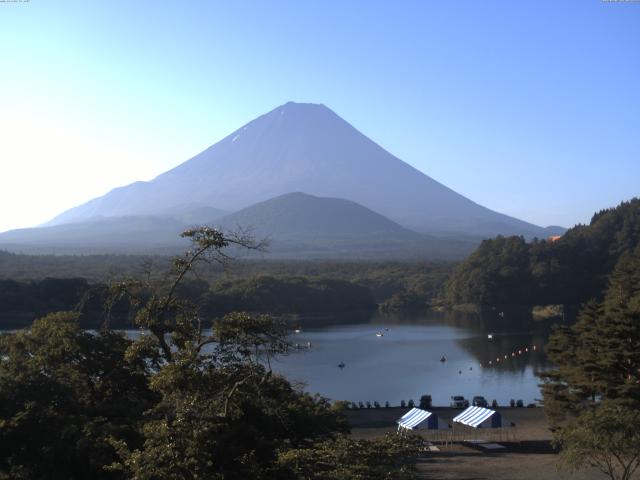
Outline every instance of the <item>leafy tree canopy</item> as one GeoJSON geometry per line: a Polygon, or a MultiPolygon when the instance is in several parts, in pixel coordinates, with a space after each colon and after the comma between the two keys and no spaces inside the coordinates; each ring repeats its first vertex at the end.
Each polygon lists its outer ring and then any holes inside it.
{"type": "Polygon", "coordinates": [[[456,267],[446,287],[447,302],[454,304],[501,305],[538,305],[561,304],[577,306],[593,298],[600,300],[607,287],[608,277],[623,256],[629,254],[640,244],[640,198],[621,203],[618,207],[599,212],[594,215],[589,225],[579,225],[569,230],[557,241],[538,240],[528,243],[521,237],[500,237],[483,241],[476,251],[456,267]]]}
{"type": "Polygon", "coordinates": [[[270,361],[288,349],[285,325],[264,315],[231,313],[215,323],[212,331],[203,331],[201,311],[180,294],[183,283],[195,270],[210,263],[225,263],[227,246],[259,248],[249,237],[227,236],[213,229],[205,228],[184,232],[194,245],[183,257],[177,258],[164,284],[128,280],[112,285],[113,302],[126,298],[134,309],[135,324],[146,331],[133,341],[106,328],[94,334],[80,329],[77,313],[52,313],[24,330],[0,336],[0,478],[23,479],[231,479],[358,478],[377,479],[410,478],[421,441],[396,437],[367,442],[350,440],[341,407],[297,388],[271,370],[270,361]]]}
{"type": "Polygon", "coordinates": [[[633,251],[622,254],[611,276],[603,303],[589,302],[582,308],[577,322],[572,327],[561,327],[551,336],[548,347],[549,357],[556,367],[545,373],[543,388],[545,411],[555,432],[556,441],[563,447],[563,460],[570,468],[577,469],[589,465],[595,466],[613,479],[629,479],[640,465],[640,443],[638,436],[640,425],[640,310],[640,248],[636,247],[633,251]]]}

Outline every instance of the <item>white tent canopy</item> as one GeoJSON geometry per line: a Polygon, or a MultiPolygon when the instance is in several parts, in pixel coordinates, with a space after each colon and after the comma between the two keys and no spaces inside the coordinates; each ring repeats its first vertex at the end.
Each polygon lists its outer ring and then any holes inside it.
{"type": "Polygon", "coordinates": [[[413,408],[398,420],[397,419],[398,426],[409,430],[418,429],[438,430],[439,429],[448,429],[449,425],[437,416],[431,412],[417,408],[413,408]]]}
{"type": "Polygon", "coordinates": [[[516,426],[513,423],[508,421],[497,411],[481,407],[471,406],[455,417],[453,418],[453,422],[460,423],[475,428],[499,428],[516,426]]]}

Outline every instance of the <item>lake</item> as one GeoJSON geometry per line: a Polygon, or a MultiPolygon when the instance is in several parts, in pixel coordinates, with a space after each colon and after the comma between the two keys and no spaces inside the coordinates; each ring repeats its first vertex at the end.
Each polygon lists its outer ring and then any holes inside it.
{"type": "Polygon", "coordinates": [[[500,405],[507,405],[511,399],[522,399],[526,405],[542,397],[536,372],[549,367],[544,350],[550,328],[548,323],[543,323],[496,311],[484,316],[451,312],[435,312],[415,317],[388,317],[378,314],[366,319],[348,320],[342,319],[340,323],[300,322],[300,333],[292,334],[291,341],[301,345],[301,349],[272,363],[273,369],[287,376],[290,380],[303,382],[307,391],[321,394],[334,400],[346,400],[354,402],[378,401],[382,406],[387,400],[392,406],[411,399],[417,402],[422,394],[431,394],[434,405],[449,405],[451,395],[463,395],[470,400],[475,395],[482,395],[490,402],[495,398],[500,405]],[[344,368],[337,367],[343,361],[344,368]],[[379,331],[384,336],[375,336],[379,331]],[[494,339],[487,338],[490,332],[494,339]],[[307,350],[307,342],[312,344],[307,350]]]}
{"type": "MultiPolygon", "coordinates": [[[[333,400],[342,400],[397,405],[403,400],[413,399],[417,403],[422,394],[431,394],[435,406],[448,406],[452,395],[463,395],[469,400],[476,395],[483,395],[490,403],[495,398],[499,405],[508,405],[511,399],[521,399],[526,405],[541,398],[537,373],[550,367],[544,351],[550,330],[550,322],[535,322],[524,312],[501,312],[497,310],[484,315],[455,312],[432,312],[416,316],[386,316],[378,313],[370,315],[299,321],[300,333],[291,333],[290,342],[299,344],[301,348],[271,362],[272,368],[295,382],[303,383],[307,391],[320,394],[333,400]],[[343,362],[344,368],[337,367],[343,362]]],[[[128,330],[127,334],[134,339],[141,333],[137,330],[128,330]]]]}

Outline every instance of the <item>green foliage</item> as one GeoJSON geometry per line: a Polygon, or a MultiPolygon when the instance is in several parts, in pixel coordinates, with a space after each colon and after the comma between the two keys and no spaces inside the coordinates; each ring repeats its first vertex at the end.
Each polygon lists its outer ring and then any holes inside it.
{"type": "Polygon", "coordinates": [[[640,244],[632,251],[623,253],[620,257],[609,279],[609,286],[605,298],[605,304],[609,309],[624,308],[634,312],[640,312],[640,244]]]}
{"type": "Polygon", "coordinates": [[[272,358],[288,351],[284,325],[267,316],[233,312],[216,321],[211,333],[205,334],[201,328],[206,319],[189,298],[204,293],[197,282],[188,285],[188,276],[211,262],[227,262],[224,250],[229,244],[257,248],[247,237],[227,237],[212,229],[196,229],[185,234],[193,240],[193,249],[176,260],[165,282],[130,280],[112,285],[114,303],[125,299],[133,309],[135,324],[149,332],[132,341],[108,330],[93,334],[81,330],[76,313],[51,314],[21,332],[0,335],[0,479],[115,479],[160,480],[167,479],[410,478],[412,460],[418,452],[416,441],[387,439],[380,442],[353,441],[344,435],[349,431],[340,405],[331,405],[326,398],[307,394],[270,370],[272,358]]]}
{"type": "Polygon", "coordinates": [[[301,314],[323,314],[375,309],[375,303],[370,291],[366,288],[344,280],[317,278],[293,277],[277,277],[262,275],[249,278],[223,281],[215,285],[206,302],[208,311],[219,314],[240,310],[278,314],[292,313],[301,314]]]}
{"type": "Polygon", "coordinates": [[[39,281],[21,282],[10,280],[0,280],[0,318],[7,318],[3,323],[8,327],[24,325],[28,325],[36,318],[52,311],[63,311],[72,310],[81,300],[89,288],[87,281],[83,279],[60,279],[46,278],[39,281]]]}
{"type": "Polygon", "coordinates": [[[622,254],[610,279],[604,302],[600,304],[593,301],[584,306],[574,326],[560,328],[551,336],[548,347],[549,358],[557,366],[544,374],[543,393],[546,413],[554,430],[555,439],[563,448],[563,461],[571,468],[581,468],[588,465],[596,466],[612,479],[628,479],[640,465],[640,413],[640,308],[639,248],[631,252],[622,254]]]}
{"type": "Polygon", "coordinates": [[[292,389],[286,380],[255,364],[241,363],[224,372],[201,361],[196,369],[192,362],[180,359],[163,368],[152,380],[152,389],[161,395],[161,399],[148,414],[142,430],[146,441],[141,449],[131,449],[120,442],[121,461],[110,468],[125,472],[127,478],[138,479],[165,478],[264,478],[273,470],[277,451],[295,446],[301,448],[346,431],[343,418],[331,409],[326,400],[292,389]]]}
{"type": "Polygon", "coordinates": [[[109,443],[108,438],[114,438],[138,446],[143,440],[136,426],[143,412],[153,404],[155,396],[148,388],[148,366],[138,357],[125,357],[131,342],[116,333],[108,332],[93,335],[80,330],[76,315],[71,313],[58,313],[49,315],[35,322],[30,329],[0,336],[0,452],[0,478],[29,479],[115,478],[101,467],[117,459],[116,453],[109,443]]]}
{"type": "Polygon", "coordinates": [[[292,475],[288,477],[283,476],[278,478],[292,478],[310,480],[398,480],[415,478],[415,459],[420,453],[423,443],[422,439],[416,436],[404,437],[390,434],[382,439],[370,441],[366,440],[353,441],[343,437],[333,441],[327,441],[319,443],[312,448],[298,449],[290,449],[280,454],[278,461],[279,465],[290,471],[292,475]]]}
{"type": "MultiPolygon", "coordinates": [[[[198,278],[184,278],[176,287],[178,296],[196,306],[202,316],[208,319],[238,310],[261,312],[279,315],[321,315],[369,312],[379,303],[388,311],[421,311],[430,306],[442,303],[442,287],[452,268],[450,264],[413,263],[317,262],[238,262],[226,273],[222,273],[221,266],[215,264],[199,272],[198,278]]],[[[104,309],[108,302],[109,287],[103,282],[91,283],[88,278],[46,278],[26,281],[0,280],[0,328],[16,328],[28,326],[33,320],[51,311],[78,310],[81,325],[87,328],[97,329],[102,328],[104,309]]],[[[143,260],[140,256],[138,269],[128,276],[130,288],[137,282],[137,297],[147,299],[153,290],[166,286],[166,276],[159,274],[154,266],[170,264],[166,261],[147,262],[143,267],[143,260]]],[[[111,328],[133,328],[129,302],[123,299],[111,305],[108,320],[111,328]]],[[[112,257],[87,257],[87,268],[99,268],[93,263],[112,257]]],[[[73,265],[82,257],[63,257],[73,265]]],[[[28,257],[6,254],[26,261],[28,257]]],[[[132,257],[122,257],[122,262],[130,262],[132,257]]],[[[37,277],[39,268],[35,265],[33,273],[37,277]]],[[[82,267],[73,273],[86,272],[82,267]]],[[[49,260],[45,257],[41,260],[46,264],[49,260]]],[[[3,255],[0,251],[0,266],[3,255]]]]}
{"type": "Polygon", "coordinates": [[[558,440],[563,447],[561,454],[563,463],[570,471],[576,471],[588,466],[597,468],[606,475],[613,480],[630,480],[640,465],[640,411],[607,401],[581,414],[576,421],[562,431],[558,440]]]}
{"type": "Polygon", "coordinates": [[[549,357],[556,367],[544,373],[543,393],[545,400],[545,411],[549,417],[553,426],[559,427],[573,415],[578,414],[581,409],[602,399],[618,400],[628,405],[640,407],[640,324],[640,313],[623,308],[612,310],[591,302],[583,308],[575,325],[558,329],[551,337],[547,349],[549,357]]]}
{"type": "Polygon", "coordinates": [[[386,312],[418,312],[426,310],[429,305],[424,297],[414,292],[409,292],[403,291],[394,294],[382,304],[380,306],[381,311],[386,312]]]}
{"type": "Polygon", "coordinates": [[[48,277],[53,278],[84,278],[91,283],[102,282],[108,282],[114,278],[126,276],[136,276],[144,274],[150,263],[163,271],[170,263],[170,257],[133,255],[36,255],[16,254],[0,250],[0,278],[27,281],[41,280],[48,277]]]}
{"type": "Polygon", "coordinates": [[[556,242],[535,240],[529,244],[519,237],[500,237],[484,241],[467,259],[457,266],[446,287],[446,299],[451,304],[504,305],[537,305],[560,304],[577,306],[592,298],[600,300],[607,285],[607,280],[615,265],[627,254],[633,251],[640,243],[640,199],[634,199],[615,208],[596,213],[589,226],[579,225],[571,229],[556,242]]]}
{"type": "Polygon", "coordinates": [[[448,286],[449,300],[454,303],[473,303],[483,305],[494,305],[509,304],[515,298],[522,298],[526,293],[525,289],[531,284],[531,276],[528,266],[528,247],[522,237],[511,237],[507,238],[500,236],[493,240],[485,240],[471,256],[456,268],[448,286]]]}

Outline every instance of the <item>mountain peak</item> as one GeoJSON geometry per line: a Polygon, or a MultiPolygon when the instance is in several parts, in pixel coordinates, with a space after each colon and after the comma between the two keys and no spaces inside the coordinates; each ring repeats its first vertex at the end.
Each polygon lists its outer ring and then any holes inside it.
{"type": "Polygon", "coordinates": [[[48,224],[59,224],[85,220],[94,216],[149,215],[162,215],[176,205],[193,204],[234,212],[253,204],[290,192],[305,192],[313,196],[348,199],[374,211],[407,228],[424,233],[443,235],[486,236],[517,234],[542,237],[546,233],[539,227],[492,211],[479,205],[441,184],[384,150],[323,104],[291,102],[284,104],[244,125],[220,141],[184,163],[144,184],[122,187],[62,214],[48,224]]]}
{"type": "Polygon", "coordinates": [[[339,198],[320,197],[301,192],[291,192],[255,204],[218,220],[223,227],[230,228],[240,226],[252,228],[258,236],[295,237],[305,237],[321,235],[326,238],[344,236],[376,235],[381,237],[385,234],[399,235],[413,240],[420,239],[419,235],[406,229],[377,213],[352,201],[339,198]]]}
{"type": "Polygon", "coordinates": [[[322,103],[300,102],[289,101],[284,104],[279,106],[275,110],[286,107],[290,107],[294,108],[311,110],[316,109],[320,109],[331,110],[322,103]]]}
{"type": "Polygon", "coordinates": [[[347,123],[329,108],[323,104],[315,103],[302,103],[290,101],[277,107],[266,114],[247,124],[250,125],[264,118],[272,119],[278,119],[298,121],[305,119],[313,119],[317,120],[322,119],[339,123],[347,123]]]}

